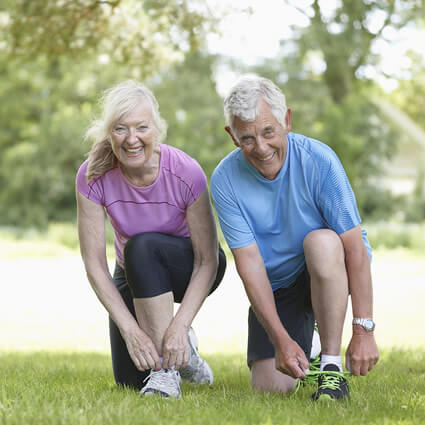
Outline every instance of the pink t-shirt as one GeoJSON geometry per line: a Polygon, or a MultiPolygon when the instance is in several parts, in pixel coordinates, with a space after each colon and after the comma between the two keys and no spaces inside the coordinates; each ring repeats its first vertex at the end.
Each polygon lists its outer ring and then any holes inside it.
{"type": "Polygon", "coordinates": [[[76,186],[79,192],[87,198],[98,204],[103,205],[114,229],[115,237],[114,244],[118,263],[123,267],[124,263],[123,249],[130,236],[145,232],[158,232],[178,236],[189,237],[190,235],[186,219],[186,210],[200,195],[206,186],[206,177],[200,165],[192,158],[180,150],[165,144],[161,144],[161,152],[158,176],[154,183],[150,186],[140,187],[131,184],[124,176],[118,166],[110,170],[103,175],[86,183],[87,160],[82,164],[77,173],[76,186]]]}

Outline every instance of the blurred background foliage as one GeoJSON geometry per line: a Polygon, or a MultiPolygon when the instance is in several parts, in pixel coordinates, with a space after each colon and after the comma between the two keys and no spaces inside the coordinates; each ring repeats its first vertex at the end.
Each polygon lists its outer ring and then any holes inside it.
{"type": "MultiPolygon", "coordinates": [[[[354,188],[362,215],[365,219],[377,221],[388,220],[419,222],[425,220],[425,191],[423,166],[414,165],[415,188],[410,192],[396,193],[383,183],[391,176],[392,162],[410,136],[393,115],[392,119],[381,107],[382,98],[401,111],[423,131],[425,127],[425,69],[423,60],[410,53],[411,64],[404,79],[384,73],[379,64],[379,53],[373,47],[376,41],[407,25],[424,26],[424,0],[341,0],[330,13],[319,0],[306,2],[301,10],[298,2],[285,1],[309,19],[309,25],[292,29],[294,37],[281,41],[281,49],[276,57],[248,67],[234,59],[209,53],[207,39],[220,19],[206,2],[199,0],[110,0],[0,0],[0,226],[46,229],[49,223],[75,221],[74,176],[90,147],[83,140],[83,135],[90,122],[99,112],[97,100],[103,90],[130,77],[145,82],[157,95],[161,111],[169,126],[166,142],[185,151],[198,160],[209,177],[221,158],[233,149],[233,144],[223,131],[222,94],[216,90],[221,69],[230,69],[233,73],[254,72],[270,78],[282,87],[293,113],[293,130],[329,144],[339,155],[354,188]],[[376,74],[398,81],[397,88],[387,94],[376,82],[376,74]]],[[[414,147],[412,157],[422,158],[414,147]]]]}

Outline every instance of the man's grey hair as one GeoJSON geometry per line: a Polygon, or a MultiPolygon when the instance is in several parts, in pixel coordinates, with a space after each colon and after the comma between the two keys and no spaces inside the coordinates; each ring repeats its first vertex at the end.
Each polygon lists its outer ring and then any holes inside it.
{"type": "Polygon", "coordinates": [[[269,105],[276,120],[286,129],[286,125],[285,120],[287,109],[285,96],[282,92],[271,80],[253,74],[249,74],[241,77],[230,90],[224,101],[224,112],[226,123],[233,131],[233,123],[235,116],[244,121],[254,121],[257,116],[257,108],[260,97],[269,105]]]}

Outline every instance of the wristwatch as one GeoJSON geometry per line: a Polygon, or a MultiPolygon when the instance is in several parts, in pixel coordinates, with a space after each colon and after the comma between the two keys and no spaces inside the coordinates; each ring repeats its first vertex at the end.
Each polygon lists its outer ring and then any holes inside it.
{"type": "Polygon", "coordinates": [[[366,331],[371,332],[375,329],[375,322],[370,318],[353,318],[352,324],[355,325],[359,325],[363,327],[366,331]]]}

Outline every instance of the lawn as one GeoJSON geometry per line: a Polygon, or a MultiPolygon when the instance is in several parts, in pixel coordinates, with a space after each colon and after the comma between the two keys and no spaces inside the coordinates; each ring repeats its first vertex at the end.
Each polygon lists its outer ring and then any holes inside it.
{"type": "MultiPolygon", "coordinates": [[[[374,371],[365,378],[349,378],[352,396],[349,402],[320,405],[311,402],[312,387],[303,387],[294,395],[261,394],[251,390],[245,357],[246,341],[246,323],[248,303],[234,265],[230,261],[223,283],[206,301],[194,323],[201,351],[214,369],[215,382],[212,387],[183,386],[183,398],[179,401],[141,399],[136,391],[116,387],[113,380],[107,333],[107,315],[88,284],[82,263],[75,245],[75,238],[67,227],[51,227],[47,240],[38,234],[21,238],[0,232],[0,266],[2,270],[2,295],[0,299],[0,425],[99,424],[260,424],[379,424],[390,425],[425,424],[425,308],[425,258],[422,250],[392,249],[381,248],[375,251],[372,267],[375,299],[376,338],[381,352],[381,359],[374,371]]],[[[348,311],[343,341],[344,348],[349,341],[351,315],[348,311]]]]}
{"type": "Polygon", "coordinates": [[[248,370],[242,354],[225,354],[208,355],[207,359],[215,372],[215,382],[212,387],[183,384],[183,397],[179,401],[154,398],[142,399],[136,391],[116,387],[113,383],[109,355],[97,353],[8,352],[0,355],[0,374],[2,378],[0,396],[0,423],[10,425],[43,424],[83,425],[190,424],[312,424],[318,425],[355,424],[414,424],[423,425],[425,421],[425,351],[419,349],[412,351],[388,350],[382,353],[382,359],[375,371],[365,378],[349,378],[351,389],[351,401],[326,404],[313,403],[310,398],[314,387],[303,387],[294,395],[263,394],[253,391],[250,387],[248,370]]]}

